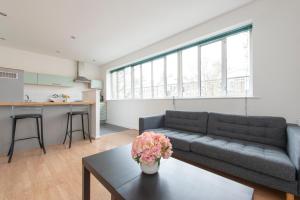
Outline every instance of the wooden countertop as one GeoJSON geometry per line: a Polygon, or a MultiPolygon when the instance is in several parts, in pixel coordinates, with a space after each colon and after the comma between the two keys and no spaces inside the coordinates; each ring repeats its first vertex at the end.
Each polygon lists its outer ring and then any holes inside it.
{"type": "Polygon", "coordinates": [[[0,107],[9,106],[30,106],[28,107],[35,106],[66,106],[87,105],[91,105],[95,104],[95,102],[89,101],[81,101],[79,102],[0,102],[0,107]]]}

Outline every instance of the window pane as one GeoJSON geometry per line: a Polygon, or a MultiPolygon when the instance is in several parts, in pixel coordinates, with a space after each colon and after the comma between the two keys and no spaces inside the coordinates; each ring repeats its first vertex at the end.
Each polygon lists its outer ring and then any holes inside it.
{"type": "Polygon", "coordinates": [[[164,91],[164,58],[160,58],[153,61],[153,97],[163,97],[165,96],[164,91]]]}
{"type": "Polygon", "coordinates": [[[133,69],[134,69],[134,98],[141,98],[141,66],[139,65],[135,65],[133,69]]]}
{"type": "Polygon", "coordinates": [[[178,96],[178,86],[177,88],[178,80],[178,53],[173,53],[175,54],[171,54],[166,57],[166,68],[167,86],[167,96],[171,97],[172,96],[178,96]]]}
{"type": "Polygon", "coordinates": [[[118,81],[118,99],[123,99],[124,97],[124,70],[121,70],[117,72],[118,79],[117,83],[118,81]]]}
{"type": "Polygon", "coordinates": [[[113,72],[112,74],[111,72],[111,80],[112,78],[111,85],[112,83],[111,90],[112,88],[111,94],[111,98],[113,99],[117,99],[117,72],[113,72]]]}
{"type": "Polygon", "coordinates": [[[126,69],[125,67],[125,98],[130,98],[132,97],[131,92],[131,67],[127,67],[126,69]]]}
{"type": "Polygon", "coordinates": [[[250,58],[249,45],[249,32],[244,32],[227,38],[227,95],[232,96],[247,96],[246,92],[249,88],[250,65],[250,61],[249,56],[250,58]]]}
{"type": "Polygon", "coordinates": [[[222,74],[222,43],[220,40],[219,42],[215,42],[201,47],[201,95],[204,96],[221,96],[222,94],[222,88],[221,84],[222,74]]]}
{"type": "Polygon", "coordinates": [[[147,62],[147,63],[142,64],[142,77],[143,93],[143,98],[152,98],[152,94],[151,81],[151,76],[152,72],[151,67],[151,62],[147,62]]]}
{"type": "Polygon", "coordinates": [[[185,96],[198,96],[198,47],[193,47],[182,51],[182,84],[183,90],[182,95],[185,96]]]}

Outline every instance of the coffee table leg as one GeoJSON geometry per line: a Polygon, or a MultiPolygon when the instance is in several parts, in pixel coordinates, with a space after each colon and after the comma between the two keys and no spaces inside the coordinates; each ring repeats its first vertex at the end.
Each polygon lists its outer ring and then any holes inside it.
{"type": "Polygon", "coordinates": [[[83,172],[82,170],[82,199],[85,200],[90,200],[90,173],[88,169],[87,170],[83,164],[82,168],[83,172]]]}

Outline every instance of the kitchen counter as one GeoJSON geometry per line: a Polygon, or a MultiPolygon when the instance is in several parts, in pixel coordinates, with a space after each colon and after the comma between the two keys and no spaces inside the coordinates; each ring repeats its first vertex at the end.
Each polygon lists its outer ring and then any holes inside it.
{"type": "Polygon", "coordinates": [[[95,104],[95,102],[89,101],[81,101],[79,102],[0,102],[0,107],[11,106],[19,106],[21,107],[26,106],[31,107],[37,106],[35,107],[48,106],[72,106],[87,105],[91,105],[95,104]]]}
{"type": "MultiPolygon", "coordinates": [[[[43,115],[44,133],[44,139],[46,150],[48,145],[55,145],[59,144],[63,146],[62,144],[66,130],[67,122],[67,112],[86,111],[90,112],[90,127],[92,137],[95,137],[93,130],[96,130],[94,126],[101,123],[92,122],[96,118],[93,114],[93,108],[97,104],[93,101],[86,100],[79,102],[0,102],[0,125],[1,129],[0,134],[0,155],[7,154],[11,140],[12,128],[12,123],[11,116],[18,114],[38,113],[43,115]]],[[[36,135],[36,127],[35,120],[29,119],[24,120],[19,120],[17,125],[16,138],[32,137],[36,135]]],[[[16,143],[15,150],[18,151],[27,150],[35,148],[40,148],[36,140],[27,140],[29,141],[16,143]]],[[[73,130],[77,130],[81,129],[81,120],[80,116],[73,116],[73,130]]],[[[79,133],[73,132],[73,141],[82,140],[82,133],[78,132],[79,133]]],[[[85,127],[87,127],[87,120],[84,118],[85,127]]]]}

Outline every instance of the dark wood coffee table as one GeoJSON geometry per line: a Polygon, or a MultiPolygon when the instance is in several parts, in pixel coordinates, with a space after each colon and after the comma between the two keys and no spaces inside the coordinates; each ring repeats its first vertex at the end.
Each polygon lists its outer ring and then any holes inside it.
{"type": "Polygon", "coordinates": [[[124,146],[83,158],[82,160],[83,170],[83,200],[90,200],[90,173],[92,173],[106,188],[112,195],[112,199],[117,200],[125,199],[128,200],[253,200],[253,189],[249,187],[223,177],[202,169],[176,159],[172,158],[162,161],[158,174],[154,175],[147,175],[142,173],[138,164],[132,160],[130,153],[131,145],[124,146]]]}

